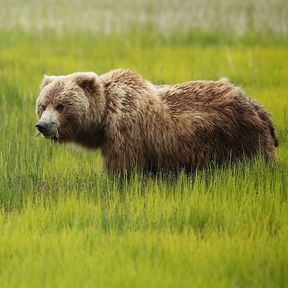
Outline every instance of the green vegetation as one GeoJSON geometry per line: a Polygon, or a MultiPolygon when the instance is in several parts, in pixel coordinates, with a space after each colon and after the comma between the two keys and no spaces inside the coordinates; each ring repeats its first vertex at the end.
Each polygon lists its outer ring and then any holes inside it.
{"type": "MultiPolygon", "coordinates": [[[[239,2],[250,18],[265,23],[265,13],[279,13],[279,27],[272,20],[259,28],[253,21],[248,23],[253,29],[244,28],[238,34],[224,22],[215,23],[215,27],[224,29],[215,33],[212,22],[203,29],[185,26],[181,21],[173,26],[167,19],[167,35],[152,27],[157,13],[150,6],[153,1],[146,1],[145,12],[150,22],[120,32],[115,29],[107,33],[97,33],[97,29],[88,29],[94,20],[70,28],[71,16],[77,21],[76,12],[70,7],[62,18],[58,15],[67,5],[67,1],[49,1],[57,15],[50,14],[45,9],[35,8],[44,18],[43,22],[33,11],[33,0],[28,1],[28,10],[21,9],[21,0],[14,0],[14,7],[2,3],[4,8],[0,14],[0,169],[0,287],[284,287],[288,285],[288,98],[288,53],[287,32],[282,24],[287,9],[285,1],[266,1],[269,8],[258,20],[254,5],[250,16],[246,1],[239,2]],[[115,68],[126,68],[136,70],[155,83],[172,83],[195,79],[216,79],[225,76],[245,90],[248,95],[262,103],[272,113],[280,143],[277,163],[268,165],[259,159],[222,170],[201,171],[191,178],[183,174],[176,178],[171,177],[145,178],[141,175],[133,175],[132,180],[120,184],[118,179],[108,178],[102,168],[100,155],[69,146],[55,145],[35,135],[35,101],[43,74],[64,74],[76,71],[94,71],[100,74],[115,68]],[[55,33],[53,15],[61,22],[66,30],[55,33]],[[40,29],[32,25],[39,22],[40,29]],[[10,18],[15,14],[15,24],[10,18]],[[181,24],[186,27],[181,33],[181,24]]],[[[137,21],[138,4],[134,18],[125,20],[124,25],[137,21]]],[[[102,10],[109,9],[113,1],[107,1],[107,7],[100,1],[102,10]]],[[[229,12],[228,1],[223,1],[225,8],[222,16],[229,12]]],[[[87,6],[79,19],[85,20],[87,6]]],[[[158,1],[160,6],[167,2],[158,1]]]]}

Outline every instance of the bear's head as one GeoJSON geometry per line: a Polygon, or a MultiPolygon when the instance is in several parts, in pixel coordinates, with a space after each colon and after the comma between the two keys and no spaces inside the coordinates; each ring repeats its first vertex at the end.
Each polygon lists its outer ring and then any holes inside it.
{"type": "Polygon", "coordinates": [[[64,76],[44,76],[41,86],[40,94],[36,102],[36,113],[39,119],[36,127],[43,136],[58,142],[77,142],[77,137],[86,129],[90,129],[90,127],[95,127],[100,124],[105,104],[104,98],[101,92],[101,86],[95,73],[91,72],[84,72],[82,73],[76,73],[64,76]]]}

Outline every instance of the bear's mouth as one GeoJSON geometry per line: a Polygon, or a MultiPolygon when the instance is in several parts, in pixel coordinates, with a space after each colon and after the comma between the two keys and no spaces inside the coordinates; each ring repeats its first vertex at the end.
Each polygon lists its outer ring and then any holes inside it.
{"type": "Polygon", "coordinates": [[[56,136],[56,134],[50,134],[46,135],[48,134],[43,134],[44,137],[48,139],[58,138],[56,136]]]}
{"type": "Polygon", "coordinates": [[[56,130],[55,133],[45,134],[43,133],[42,135],[47,139],[49,139],[55,141],[59,141],[60,137],[58,130],[56,130]]]}

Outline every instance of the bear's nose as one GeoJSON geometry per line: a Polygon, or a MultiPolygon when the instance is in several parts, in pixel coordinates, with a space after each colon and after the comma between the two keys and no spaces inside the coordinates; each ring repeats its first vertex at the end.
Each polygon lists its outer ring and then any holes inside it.
{"type": "Polygon", "coordinates": [[[40,133],[44,133],[47,132],[48,124],[45,122],[41,122],[37,123],[36,127],[40,133]]]}

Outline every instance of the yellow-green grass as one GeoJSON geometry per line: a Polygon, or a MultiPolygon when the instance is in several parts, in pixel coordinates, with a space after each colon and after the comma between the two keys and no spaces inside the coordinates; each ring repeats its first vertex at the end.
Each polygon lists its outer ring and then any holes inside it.
{"type": "Polygon", "coordinates": [[[0,287],[284,287],[288,285],[288,159],[288,95],[288,48],[285,40],[273,44],[269,39],[254,42],[249,38],[219,41],[220,35],[212,37],[202,34],[188,38],[177,34],[167,39],[148,34],[142,37],[127,36],[95,36],[91,33],[75,33],[56,36],[48,31],[41,33],[28,33],[18,30],[0,33],[0,217],[0,287]],[[172,83],[196,79],[216,79],[225,76],[245,90],[248,95],[262,103],[272,113],[280,143],[278,151],[279,158],[276,164],[268,165],[260,159],[223,170],[202,171],[190,178],[183,174],[176,177],[166,175],[152,178],[133,175],[131,180],[123,183],[116,179],[110,178],[103,172],[99,153],[90,153],[75,147],[54,145],[40,137],[36,137],[34,105],[43,74],[63,74],[78,71],[94,71],[100,74],[115,68],[126,68],[136,70],[155,83],[172,83]]]}

